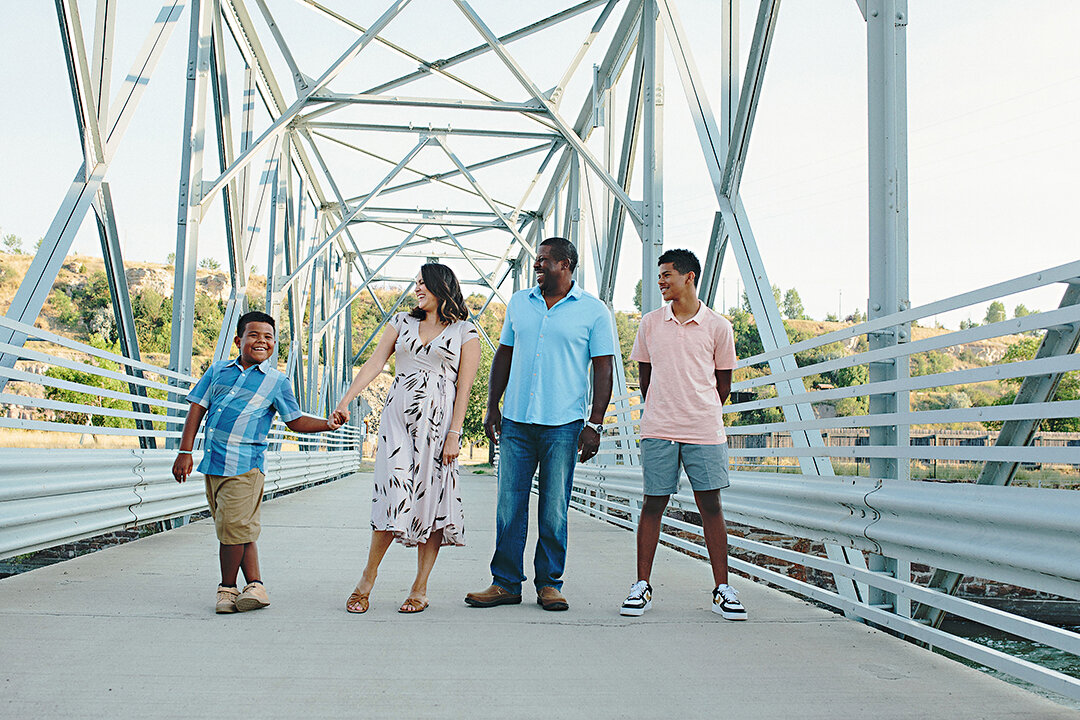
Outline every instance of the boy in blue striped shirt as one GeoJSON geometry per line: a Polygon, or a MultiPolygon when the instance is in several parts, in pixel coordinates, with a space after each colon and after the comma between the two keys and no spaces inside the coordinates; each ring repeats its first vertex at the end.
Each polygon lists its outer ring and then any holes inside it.
{"type": "Polygon", "coordinates": [[[313,433],[338,429],[340,422],[303,415],[287,377],[275,369],[275,319],[262,312],[248,312],[239,319],[235,341],[240,353],[234,360],[214,363],[186,397],[191,404],[182,433],[179,453],[171,469],[176,480],[183,483],[192,472],[192,448],[201,421],[207,417],[203,457],[198,470],[206,475],[206,494],[219,542],[221,581],[216,593],[216,613],[242,612],[269,606],[269,600],[261,579],[256,542],[261,529],[260,514],[264,483],[264,454],[274,414],[280,414],[284,423],[294,432],[313,433]],[[247,584],[241,593],[236,586],[238,570],[242,570],[247,584]]]}

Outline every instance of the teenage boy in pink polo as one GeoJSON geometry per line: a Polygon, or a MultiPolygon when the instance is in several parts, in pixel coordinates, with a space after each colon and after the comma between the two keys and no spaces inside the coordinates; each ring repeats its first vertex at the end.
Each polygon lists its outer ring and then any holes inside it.
{"type": "Polygon", "coordinates": [[[671,495],[678,491],[680,464],[689,479],[701,519],[714,579],[712,611],[730,620],[745,620],[748,614],[728,582],[726,527],[721,508],[720,490],[729,486],[727,446],[722,416],[722,402],[728,398],[736,357],[731,323],[697,299],[696,282],[700,274],[700,263],[692,251],[677,249],[664,252],[659,258],[658,286],[667,305],[643,316],[630,357],[638,362],[644,407],[640,428],[644,495],[637,536],[637,579],[621,607],[621,615],[639,616],[651,608],[652,590],[649,581],[665,508],[671,495]]]}

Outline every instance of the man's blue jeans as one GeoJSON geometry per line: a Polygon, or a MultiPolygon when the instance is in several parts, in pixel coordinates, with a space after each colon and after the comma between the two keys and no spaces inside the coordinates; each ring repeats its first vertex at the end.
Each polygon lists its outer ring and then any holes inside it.
{"type": "Polygon", "coordinates": [[[497,527],[496,548],[490,565],[494,583],[514,594],[520,594],[522,582],[526,579],[523,573],[523,559],[527,535],[529,499],[533,476],[539,464],[538,538],[534,562],[536,589],[549,585],[561,590],[567,544],[567,515],[571,493],[578,440],[583,424],[580,420],[557,426],[519,423],[503,418],[501,431],[498,482],[497,527]]]}

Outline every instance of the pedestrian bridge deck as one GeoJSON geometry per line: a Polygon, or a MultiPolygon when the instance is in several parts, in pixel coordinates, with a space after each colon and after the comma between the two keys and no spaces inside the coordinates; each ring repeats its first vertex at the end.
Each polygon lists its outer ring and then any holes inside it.
{"type": "Polygon", "coordinates": [[[655,608],[640,619],[622,618],[616,611],[633,573],[633,537],[625,530],[572,512],[566,590],[571,610],[548,614],[532,603],[481,610],[463,605],[464,593],[488,584],[487,563],[493,546],[495,483],[491,476],[463,475],[468,547],[443,549],[431,581],[431,608],[417,617],[397,614],[414,572],[415,552],[393,547],[384,562],[369,614],[348,616],[342,607],[366,556],[371,477],[365,473],[264,504],[260,551],[272,607],[248,614],[217,616],[211,611],[217,569],[213,524],[205,521],[0,581],[3,650],[0,654],[0,717],[72,717],[454,717],[825,718],[1076,718],[1076,712],[942,657],[748,580],[736,581],[751,618],[745,623],[730,623],[708,612],[710,573],[702,561],[661,547],[654,576],[655,608]]]}

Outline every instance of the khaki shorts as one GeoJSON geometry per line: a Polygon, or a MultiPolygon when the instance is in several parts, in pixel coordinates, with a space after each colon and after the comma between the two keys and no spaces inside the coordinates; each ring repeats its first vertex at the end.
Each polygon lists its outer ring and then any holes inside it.
{"type": "Polygon", "coordinates": [[[264,487],[264,475],[257,467],[245,473],[234,476],[205,475],[206,494],[211,515],[214,519],[217,536],[222,545],[238,545],[256,541],[261,531],[260,513],[264,487]]]}

